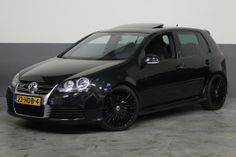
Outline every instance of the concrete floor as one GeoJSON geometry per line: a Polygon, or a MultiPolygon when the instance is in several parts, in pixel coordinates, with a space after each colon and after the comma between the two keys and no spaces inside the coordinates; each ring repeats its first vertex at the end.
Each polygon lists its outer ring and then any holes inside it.
{"type": "Polygon", "coordinates": [[[143,157],[147,156],[174,157],[236,157],[236,98],[228,98],[223,109],[214,112],[210,111],[204,111],[197,105],[180,108],[146,116],[140,118],[131,129],[121,132],[106,132],[101,130],[95,126],[68,125],[44,123],[35,124],[16,118],[9,116],[6,112],[6,103],[4,98],[0,98],[0,157],[74,157],[80,156],[85,157],[106,157],[110,156],[115,157],[121,156],[128,157],[143,157]]]}

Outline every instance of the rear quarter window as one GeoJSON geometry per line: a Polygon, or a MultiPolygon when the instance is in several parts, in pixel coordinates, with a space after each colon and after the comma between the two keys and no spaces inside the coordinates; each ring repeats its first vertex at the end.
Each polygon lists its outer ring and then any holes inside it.
{"type": "Polygon", "coordinates": [[[197,32],[196,34],[197,34],[199,42],[200,46],[199,44],[201,51],[202,54],[206,54],[210,52],[209,42],[208,44],[206,40],[201,33],[197,32]]]}

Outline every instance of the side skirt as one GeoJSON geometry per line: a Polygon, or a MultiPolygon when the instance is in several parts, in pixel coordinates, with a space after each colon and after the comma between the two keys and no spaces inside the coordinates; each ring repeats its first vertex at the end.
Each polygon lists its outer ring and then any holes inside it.
{"type": "Polygon", "coordinates": [[[143,115],[156,112],[162,111],[170,109],[179,107],[189,105],[197,104],[207,100],[207,98],[203,98],[198,96],[194,97],[193,97],[186,99],[182,100],[169,103],[160,105],[156,105],[148,107],[141,109],[143,110],[139,112],[139,115],[143,115]]]}

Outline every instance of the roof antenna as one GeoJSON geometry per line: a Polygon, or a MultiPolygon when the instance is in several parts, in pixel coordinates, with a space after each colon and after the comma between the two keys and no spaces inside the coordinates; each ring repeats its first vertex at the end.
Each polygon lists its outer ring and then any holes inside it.
{"type": "Polygon", "coordinates": [[[177,27],[180,25],[176,24],[176,28],[177,27]]]}

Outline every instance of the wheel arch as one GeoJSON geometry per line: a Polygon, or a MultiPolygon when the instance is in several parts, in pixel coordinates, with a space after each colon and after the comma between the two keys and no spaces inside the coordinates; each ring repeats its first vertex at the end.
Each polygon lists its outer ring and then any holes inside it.
{"type": "Polygon", "coordinates": [[[135,86],[136,85],[134,85],[131,83],[127,81],[123,81],[125,82],[121,82],[115,85],[111,90],[119,86],[126,86],[130,88],[136,95],[139,101],[139,95],[137,90],[135,86]]]}
{"type": "Polygon", "coordinates": [[[124,82],[121,82],[113,86],[107,93],[107,94],[114,89],[119,86],[126,86],[132,90],[135,94],[137,97],[140,107],[141,107],[142,103],[141,105],[141,99],[138,91],[136,87],[133,83],[126,81],[122,81],[124,82]]]}
{"type": "Polygon", "coordinates": [[[227,85],[228,83],[228,82],[226,74],[222,71],[216,71],[212,73],[211,74],[208,79],[208,83],[209,81],[213,76],[218,74],[222,76],[226,81],[227,85]]]}
{"type": "Polygon", "coordinates": [[[228,82],[227,77],[223,71],[214,71],[216,72],[212,72],[207,78],[205,82],[205,84],[202,92],[202,96],[204,97],[206,93],[205,94],[208,84],[212,77],[218,74],[222,76],[226,81],[226,85],[228,86],[228,82]]]}

